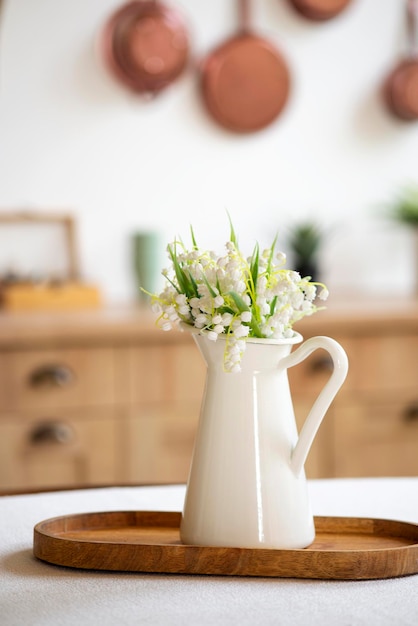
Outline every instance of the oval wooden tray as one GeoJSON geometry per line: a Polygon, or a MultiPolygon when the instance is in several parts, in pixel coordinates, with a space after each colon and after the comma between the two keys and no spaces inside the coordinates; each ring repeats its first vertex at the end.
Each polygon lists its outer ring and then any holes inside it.
{"type": "Polygon", "coordinates": [[[418,573],[418,525],[402,522],[365,518],[315,517],[316,539],[309,548],[292,550],[205,547],[182,544],[179,537],[180,512],[121,511],[72,515],[49,519],[38,523],[34,529],[34,555],[41,560],[58,565],[84,569],[177,574],[279,577],[350,580],[388,578],[418,573]]]}

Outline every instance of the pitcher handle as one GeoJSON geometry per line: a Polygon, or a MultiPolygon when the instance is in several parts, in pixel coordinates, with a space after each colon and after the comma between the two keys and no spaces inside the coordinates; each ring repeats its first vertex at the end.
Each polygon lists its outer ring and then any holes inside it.
{"type": "Polygon", "coordinates": [[[322,421],[330,405],[346,378],[348,370],[348,359],[344,350],[338,342],[326,336],[316,336],[305,341],[302,345],[289,355],[280,360],[280,366],[286,369],[297,365],[318,349],[323,349],[329,353],[333,363],[333,371],[329,379],[314,403],[304,423],[297,443],[291,455],[291,467],[296,477],[300,475],[315,436],[322,421]]]}

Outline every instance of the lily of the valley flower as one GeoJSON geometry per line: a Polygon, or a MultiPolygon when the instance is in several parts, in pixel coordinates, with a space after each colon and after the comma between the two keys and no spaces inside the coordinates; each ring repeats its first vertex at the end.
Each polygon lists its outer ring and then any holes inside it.
{"type": "Polygon", "coordinates": [[[314,303],[316,297],[325,301],[329,292],[323,283],[311,282],[310,277],[301,277],[299,273],[285,268],[286,257],[283,252],[275,253],[275,242],[260,253],[257,243],[251,257],[245,258],[239,250],[235,234],[231,225],[230,239],[225,246],[225,254],[220,256],[211,251],[198,250],[192,230],[192,247],[189,251],[182,242],[176,241],[166,248],[172,265],[162,272],[167,284],[161,294],[152,295],[153,310],[159,313],[158,323],[163,330],[169,330],[182,322],[197,328],[213,341],[225,336],[224,368],[229,372],[239,372],[247,337],[270,338],[287,338],[293,335],[293,324],[305,316],[313,314],[319,309],[314,303]]]}

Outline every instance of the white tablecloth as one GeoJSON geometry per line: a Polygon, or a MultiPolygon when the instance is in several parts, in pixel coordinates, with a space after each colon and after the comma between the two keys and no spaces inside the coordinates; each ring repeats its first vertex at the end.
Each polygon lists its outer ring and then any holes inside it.
{"type": "MultiPolygon", "coordinates": [[[[246,625],[312,626],[325,624],[347,626],[402,626],[418,624],[418,576],[372,581],[313,581],[309,580],[115,573],[83,571],[58,567],[36,560],[32,554],[33,528],[36,523],[50,517],[80,512],[116,510],[182,510],[184,495],[184,486],[114,488],[0,497],[0,623],[5,626],[94,625],[104,626],[143,625],[185,626],[246,625]]],[[[418,478],[385,479],[325,480],[309,482],[313,507],[315,515],[345,515],[395,519],[418,523],[418,478]]]]}

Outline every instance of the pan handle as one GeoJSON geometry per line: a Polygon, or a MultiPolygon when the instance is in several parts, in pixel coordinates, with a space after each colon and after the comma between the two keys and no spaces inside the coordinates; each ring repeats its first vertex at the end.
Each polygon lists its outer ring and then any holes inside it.
{"type": "Polygon", "coordinates": [[[406,13],[407,24],[408,44],[408,50],[410,57],[414,58],[418,56],[418,0],[407,0],[406,13]]]}
{"type": "Polygon", "coordinates": [[[251,11],[250,0],[238,0],[238,4],[239,20],[240,28],[243,33],[248,33],[250,30],[250,20],[251,16],[250,15],[251,11]]]}

